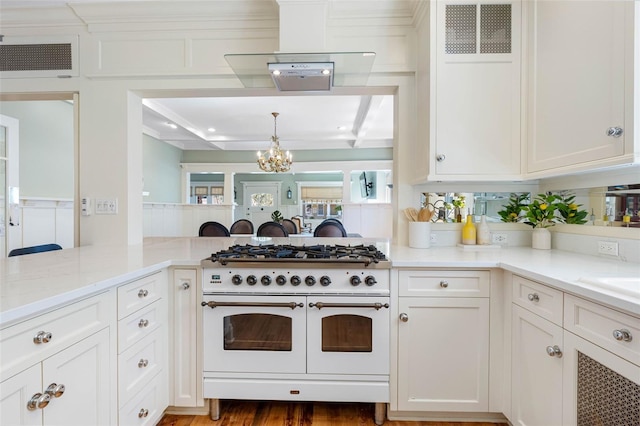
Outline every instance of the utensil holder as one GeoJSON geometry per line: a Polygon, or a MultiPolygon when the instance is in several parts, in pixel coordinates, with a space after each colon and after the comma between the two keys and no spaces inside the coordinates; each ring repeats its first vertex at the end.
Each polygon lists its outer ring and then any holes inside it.
{"type": "Polygon", "coordinates": [[[423,222],[418,221],[414,222],[409,222],[409,246],[413,248],[429,248],[430,246],[431,222],[423,222]]]}

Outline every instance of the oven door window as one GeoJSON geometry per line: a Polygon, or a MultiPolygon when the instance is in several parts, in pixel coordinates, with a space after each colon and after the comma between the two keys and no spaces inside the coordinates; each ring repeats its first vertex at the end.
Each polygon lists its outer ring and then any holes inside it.
{"type": "Polygon", "coordinates": [[[284,316],[272,314],[254,313],[248,313],[225,316],[223,321],[224,325],[224,350],[229,351],[237,350],[250,351],[292,351],[292,318],[284,316]]]}
{"type": "Polygon", "coordinates": [[[372,318],[357,315],[345,314],[339,314],[322,318],[322,337],[321,350],[324,352],[372,352],[372,318]]]}
{"type": "Polygon", "coordinates": [[[389,375],[389,335],[390,319],[388,297],[332,296],[307,296],[307,372],[311,374],[336,374],[389,375]]]}

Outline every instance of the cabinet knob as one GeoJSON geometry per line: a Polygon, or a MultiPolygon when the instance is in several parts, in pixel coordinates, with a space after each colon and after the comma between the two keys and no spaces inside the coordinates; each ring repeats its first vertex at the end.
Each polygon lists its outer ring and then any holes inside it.
{"type": "Polygon", "coordinates": [[[149,325],[149,321],[146,319],[141,319],[138,324],[139,328],[145,328],[149,325]]]}
{"type": "Polygon", "coordinates": [[[140,418],[147,417],[149,412],[148,413],[148,409],[145,409],[143,408],[139,411],[138,416],[140,418]]]}
{"type": "Polygon", "coordinates": [[[148,293],[148,290],[144,289],[140,289],[138,293],[138,297],[141,298],[147,297],[148,293]]]}
{"type": "Polygon", "coordinates": [[[64,384],[59,384],[53,383],[49,385],[45,391],[45,393],[51,396],[51,397],[58,398],[63,395],[66,389],[64,384]]]}
{"type": "Polygon", "coordinates": [[[623,129],[619,127],[609,127],[606,131],[606,135],[610,137],[619,138],[623,133],[623,129]]]}
{"type": "Polygon", "coordinates": [[[539,300],[539,295],[536,293],[531,293],[533,294],[528,294],[528,300],[532,302],[538,302],[539,300]]]}
{"type": "Polygon", "coordinates": [[[632,336],[630,331],[625,329],[617,329],[613,331],[613,336],[616,340],[621,341],[629,342],[632,341],[632,336]]]}
{"type": "Polygon", "coordinates": [[[400,321],[404,322],[408,322],[409,316],[408,318],[408,314],[404,313],[401,313],[399,316],[400,321]]]}
{"type": "Polygon", "coordinates": [[[149,362],[147,359],[140,359],[138,363],[138,367],[140,368],[144,368],[148,366],[149,362]]]}
{"type": "Polygon", "coordinates": [[[449,284],[448,283],[447,281],[443,280],[439,282],[439,284],[441,288],[447,288],[449,284]]]}
{"type": "Polygon", "coordinates": [[[562,358],[563,354],[560,348],[556,345],[552,346],[548,346],[546,349],[548,355],[552,357],[562,358]]]}
{"type": "Polygon", "coordinates": [[[51,399],[50,395],[46,393],[45,394],[35,393],[27,403],[27,408],[29,411],[33,411],[37,409],[42,409],[46,407],[49,403],[51,399]]]}
{"type": "Polygon", "coordinates": [[[183,284],[182,282],[182,287],[184,290],[188,290],[190,288],[190,284],[188,282],[184,282],[183,284]]]}
{"type": "Polygon", "coordinates": [[[436,161],[439,162],[443,162],[446,158],[447,157],[443,154],[440,154],[436,155],[436,161]]]}
{"type": "Polygon", "coordinates": [[[35,344],[47,343],[52,340],[52,333],[43,331],[39,331],[34,337],[33,340],[35,344]]]}

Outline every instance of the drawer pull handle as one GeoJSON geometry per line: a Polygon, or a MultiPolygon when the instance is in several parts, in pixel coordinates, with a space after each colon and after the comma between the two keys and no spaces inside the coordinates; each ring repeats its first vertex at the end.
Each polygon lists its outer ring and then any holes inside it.
{"type": "Polygon", "coordinates": [[[528,294],[528,300],[532,302],[539,302],[539,295],[536,293],[530,293],[532,294],[528,294]]]}
{"type": "Polygon", "coordinates": [[[610,137],[619,138],[623,133],[623,129],[619,127],[609,127],[606,131],[606,135],[610,137]]]}
{"type": "Polygon", "coordinates": [[[33,340],[35,344],[48,343],[52,338],[52,333],[43,331],[39,331],[34,337],[33,340]]]}
{"type": "Polygon", "coordinates": [[[139,328],[145,328],[149,325],[149,321],[146,319],[141,319],[138,324],[139,328]]]}
{"type": "Polygon", "coordinates": [[[59,384],[53,383],[49,385],[45,391],[45,393],[49,395],[54,398],[58,398],[62,396],[64,393],[66,389],[64,384],[59,384]]]}
{"type": "Polygon", "coordinates": [[[632,335],[630,331],[625,329],[617,329],[613,331],[613,335],[616,340],[621,341],[629,342],[632,341],[632,335]]]}
{"type": "Polygon", "coordinates": [[[138,367],[140,368],[144,368],[148,366],[149,362],[147,359],[140,359],[138,363],[138,367]]]}
{"type": "Polygon", "coordinates": [[[139,411],[138,416],[140,418],[147,417],[149,412],[148,409],[144,409],[144,408],[139,411]]]}
{"type": "Polygon", "coordinates": [[[546,350],[548,355],[552,357],[562,358],[563,354],[560,348],[556,345],[552,346],[547,346],[546,350]]]}
{"type": "Polygon", "coordinates": [[[140,289],[142,290],[139,290],[138,295],[139,298],[143,298],[148,296],[148,290],[144,289],[140,289]]]}
{"type": "Polygon", "coordinates": [[[399,316],[400,321],[404,322],[408,322],[409,316],[408,318],[408,314],[404,313],[401,313],[399,316]]]}
{"type": "Polygon", "coordinates": [[[184,290],[188,290],[190,288],[190,284],[188,282],[184,282],[183,284],[182,282],[182,287],[184,290]]]}
{"type": "Polygon", "coordinates": [[[448,283],[447,281],[443,280],[439,282],[439,284],[441,288],[447,288],[449,284],[448,283]]]}
{"type": "Polygon", "coordinates": [[[27,403],[27,408],[29,411],[33,411],[37,409],[42,409],[46,407],[49,403],[51,399],[50,395],[46,393],[45,394],[35,393],[27,403]]]}

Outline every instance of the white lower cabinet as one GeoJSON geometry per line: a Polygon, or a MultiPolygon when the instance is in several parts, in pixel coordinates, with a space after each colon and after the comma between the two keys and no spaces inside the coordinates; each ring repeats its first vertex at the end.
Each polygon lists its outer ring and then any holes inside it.
{"type": "Polygon", "coordinates": [[[2,330],[0,336],[3,366],[0,387],[0,425],[111,425],[116,423],[115,406],[114,352],[113,337],[116,328],[109,327],[108,312],[113,313],[115,309],[112,294],[106,293],[67,306],[2,330]],[[4,363],[7,356],[11,359],[20,358],[30,363],[23,365],[13,362],[4,363]],[[47,335],[41,342],[35,337],[42,331],[47,335]],[[14,350],[23,350],[29,346],[33,347],[20,355],[14,350]],[[33,354],[41,355],[35,364],[30,364],[34,359],[33,354]],[[13,372],[22,366],[23,370],[15,374],[13,372]]]}
{"type": "Polygon", "coordinates": [[[487,412],[489,408],[489,294],[490,273],[486,271],[400,271],[397,329],[397,410],[402,411],[422,411],[487,412]],[[467,297],[470,293],[479,297],[467,297]]]}
{"type": "Polygon", "coordinates": [[[172,319],[170,323],[172,328],[171,334],[173,350],[171,363],[172,373],[170,378],[172,393],[170,397],[170,405],[178,407],[191,407],[204,406],[204,401],[202,393],[202,360],[199,355],[200,341],[198,337],[201,329],[202,315],[202,310],[199,304],[200,293],[198,282],[198,268],[177,268],[172,271],[172,284],[170,288],[173,293],[172,319]]]}
{"type": "Polygon", "coordinates": [[[118,332],[118,401],[120,425],[143,425],[158,423],[168,404],[167,356],[168,352],[167,331],[167,270],[148,276],[118,287],[118,332]]]}
{"type": "Polygon", "coordinates": [[[562,383],[563,361],[560,353],[553,352],[554,356],[550,356],[546,348],[556,348],[562,352],[563,344],[563,331],[561,327],[517,305],[513,305],[512,316],[512,423],[516,425],[543,426],[562,425],[562,383]]]}

